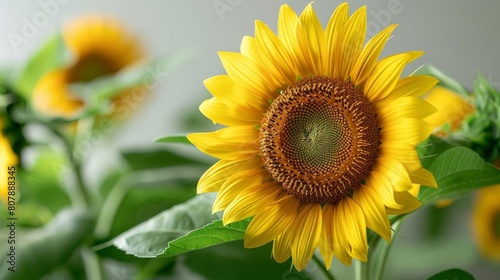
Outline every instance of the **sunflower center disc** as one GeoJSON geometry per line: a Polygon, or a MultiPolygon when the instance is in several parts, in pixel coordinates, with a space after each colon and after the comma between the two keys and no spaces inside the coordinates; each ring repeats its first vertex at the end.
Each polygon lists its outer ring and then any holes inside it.
{"type": "Polygon", "coordinates": [[[335,203],[358,188],[372,168],[377,156],[377,150],[379,143],[379,131],[375,111],[363,94],[350,83],[324,77],[316,77],[302,80],[284,91],[280,96],[273,101],[262,122],[260,138],[261,151],[264,165],[275,181],[281,183],[283,188],[303,201],[311,203],[335,203]]]}

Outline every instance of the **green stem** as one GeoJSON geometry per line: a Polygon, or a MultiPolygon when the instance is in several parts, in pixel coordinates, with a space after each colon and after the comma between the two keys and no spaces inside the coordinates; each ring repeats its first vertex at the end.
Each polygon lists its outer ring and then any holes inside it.
{"type": "MultiPolygon", "coordinates": [[[[370,257],[372,260],[369,265],[366,265],[363,277],[363,279],[371,279],[372,275],[374,280],[378,280],[382,278],[392,242],[390,243],[385,243],[380,244],[381,238],[378,234],[373,234],[369,240],[369,248],[374,249],[370,257]]],[[[391,239],[393,239],[399,228],[403,220],[406,216],[406,214],[394,216],[389,219],[391,226],[393,229],[391,239]]]]}
{"type": "Polygon", "coordinates": [[[365,280],[369,279],[368,271],[368,267],[367,262],[359,261],[361,260],[354,259],[354,267],[355,279],[358,280],[365,280]]]}
{"type": "MultiPolygon", "coordinates": [[[[382,246],[376,248],[378,251],[376,256],[377,256],[373,269],[374,280],[378,280],[383,279],[383,275],[388,256],[393,242],[392,242],[388,244],[386,243],[382,244],[382,246]]],[[[391,239],[393,239],[395,234],[399,229],[402,223],[402,219],[400,218],[398,219],[394,219],[396,220],[392,223],[393,229],[392,235],[391,239]]]]}
{"type": "Polygon", "coordinates": [[[112,189],[106,198],[103,204],[101,212],[99,216],[95,230],[95,236],[98,238],[104,238],[108,236],[111,229],[112,223],[118,209],[121,203],[128,192],[130,185],[123,179],[129,177],[127,176],[120,178],[119,180],[112,189]]]}
{"type": "Polygon", "coordinates": [[[86,248],[81,248],[81,253],[83,260],[87,279],[91,279],[100,280],[104,279],[103,276],[101,263],[98,256],[92,251],[88,248],[84,247],[86,248]]]}
{"type": "MultiPolygon", "coordinates": [[[[82,174],[82,164],[80,158],[76,156],[74,143],[56,127],[50,125],[46,125],[53,133],[56,136],[63,142],[75,179],[74,190],[68,190],[68,194],[74,207],[88,209],[92,207],[92,202],[82,174]]],[[[99,258],[89,247],[82,247],[80,250],[87,277],[87,279],[93,279],[100,280],[104,279],[103,276],[102,266],[99,258]]],[[[75,141],[78,141],[80,136],[78,134],[75,141]]]]}
{"type": "Polygon", "coordinates": [[[75,177],[76,182],[75,187],[73,191],[69,190],[68,194],[72,202],[73,206],[87,209],[90,203],[90,198],[86,189],[83,178],[81,170],[81,164],[79,160],[75,157],[73,152],[74,146],[64,134],[56,127],[51,126],[47,126],[55,136],[56,136],[63,142],[70,164],[73,173],[75,177]]]}
{"type": "Polygon", "coordinates": [[[315,255],[314,253],[312,258],[316,265],[322,272],[326,279],[331,280],[335,280],[335,277],[331,274],[330,273],[326,268],[324,264],[319,258],[316,254],[315,255]]]}

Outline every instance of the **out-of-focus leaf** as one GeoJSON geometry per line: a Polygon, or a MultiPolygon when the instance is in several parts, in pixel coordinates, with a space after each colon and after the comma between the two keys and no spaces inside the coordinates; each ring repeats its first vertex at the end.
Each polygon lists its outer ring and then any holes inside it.
{"type": "Polygon", "coordinates": [[[424,65],[426,66],[422,67],[415,72],[414,75],[428,75],[437,78],[439,81],[438,85],[446,88],[450,90],[458,93],[465,97],[469,96],[469,92],[457,81],[453,79],[445,74],[440,70],[434,66],[432,65],[424,65]]]}
{"type": "Polygon", "coordinates": [[[175,153],[169,149],[162,147],[142,150],[123,151],[122,156],[128,164],[128,169],[120,171],[120,175],[113,175],[108,178],[99,189],[105,198],[103,208],[96,229],[98,239],[109,239],[169,208],[176,204],[184,202],[194,196],[198,180],[208,166],[179,153],[175,153]]]}
{"type": "Polygon", "coordinates": [[[169,257],[185,253],[190,251],[197,250],[229,242],[243,239],[245,234],[246,229],[251,220],[247,219],[224,226],[221,220],[215,221],[203,227],[190,232],[186,235],[178,238],[168,243],[168,247],[160,257],[169,257]]]}
{"type": "Polygon", "coordinates": [[[61,34],[57,33],[48,39],[44,45],[28,60],[24,66],[14,78],[15,87],[19,93],[27,99],[31,96],[32,91],[39,79],[48,72],[67,65],[70,61],[71,57],[65,45],[61,34]]]}
{"type": "Polygon", "coordinates": [[[463,270],[459,269],[450,269],[441,272],[432,276],[427,279],[430,280],[474,280],[475,278],[469,273],[463,270]]]}
{"type": "Polygon", "coordinates": [[[62,211],[48,224],[45,227],[34,230],[25,236],[18,237],[15,247],[16,251],[15,268],[15,273],[7,269],[13,264],[9,263],[10,257],[6,254],[2,254],[2,260],[0,266],[0,279],[38,279],[42,276],[50,272],[57,267],[66,263],[75,250],[79,248],[92,231],[95,221],[90,213],[81,210],[71,209],[67,209],[62,211]]]}
{"type": "Polygon", "coordinates": [[[163,253],[167,247],[169,242],[193,230],[209,223],[217,217],[211,214],[211,210],[213,202],[213,196],[208,195],[199,195],[191,199],[186,202],[175,206],[136,226],[113,239],[111,243],[128,254],[132,254],[138,257],[155,257],[163,253]]]}
{"type": "MultiPolygon", "coordinates": [[[[123,199],[116,211],[116,215],[109,221],[110,231],[106,236],[115,236],[122,232],[175,205],[186,201],[194,196],[197,182],[197,179],[193,179],[181,178],[189,171],[193,172],[188,175],[195,174],[201,174],[200,171],[189,169],[183,172],[179,172],[177,168],[170,169],[166,168],[151,170],[134,172],[124,177],[125,182],[121,182],[127,186],[117,185],[121,189],[114,190],[110,194],[114,195],[118,192],[127,192],[123,194],[123,199]],[[161,176],[153,176],[158,173],[161,176]],[[151,173],[151,176],[146,175],[151,173]]],[[[101,213],[104,215],[110,214],[108,213],[101,213]]]]}
{"type": "MultiPolygon", "coordinates": [[[[40,226],[40,224],[26,224],[30,221],[34,222],[38,221],[46,222],[47,210],[53,215],[65,206],[70,204],[70,200],[61,184],[60,177],[67,172],[71,172],[71,167],[67,161],[61,156],[56,154],[47,148],[38,147],[37,153],[34,165],[25,170],[20,169],[18,173],[19,191],[21,194],[21,202],[30,204],[34,207],[38,207],[40,211],[32,213],[38,215],[44,215],[41,217],[31,217],[28,219],[19,219],[24,225],[33,226],[40,226]]],[[[22,208],[18,211],[21,213],[26,209],[22,208]]]]}
{"type": "Polygon", "coordinates": [[[204,163],[197,160],[193,158],[175,152],[171,149],[164,148],[158,148],[143,150],[138,150],[128,151],[122,152],[122,156],[128,163],[133,170],[143,170],[176,166],[183,165],[193,165],[207,167],[204,163]]]}
{"type": "Polygon", "coordinates": [[[166,136],[155,139],[154,142],[159,143],[176,143],[187,144],[192,145],[192,144],[187,138],[185,135],[169,135],[171,136],[166,136]]]}
{"type": "Polygon", "coordinates": [[[203,275],[206,279],[229,280],[253,280],[257,279],[262,280],[273,280],[277,279],[288,280],[296,280],[323,279],[321,274],[313,278],[308,271],[314,272],[319,270],[312,261],[309,269],[299,272],[292,267],[290,259],[281,264],[276,262],[271,256],[272,246],[271,244],[252,249],[244,248],[243,241],[240,240],[188,253],[178,260],[173,270],[173,279],[191,279],[190,274],[203,275]]]}
{"type": "MultiPolygon", "coordinates": [[[[451,148],[447,147],[444,152],[437,154],[433,160],[423,161],[423,166],[432,172],[438,184],[438,189],[426,188],[422,189],[419,195],[419,199],[425,204],[433,203],[439,200],[449,198],[457,198],[479,188],[496,184],[500,184],[500,170],[496,169],[493,165],[485,163],[481,157],[471,150],[463,147],[455,147],[451,148]]],[[[441,146],[436,149],[443,149],[441,146]]]]}

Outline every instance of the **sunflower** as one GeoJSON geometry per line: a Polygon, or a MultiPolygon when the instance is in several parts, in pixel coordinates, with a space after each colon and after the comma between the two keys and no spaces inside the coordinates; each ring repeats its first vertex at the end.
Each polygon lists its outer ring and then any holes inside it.
{"type": "MultiPolygon", "coordinates": [[[[434,127],[434,134],[441,137],[448,137],[451,132],[459,130],[461,128],[462,124],[466,117],[475,111],[475,109],[470,100],[468,100],[457,93],[441,86],[436,86],[428,92],[424,97],[425,100],[436,108],[438,111],[425,118],[425,120],[434,127]]],[[[447,207],[453,203],[454,199],[443,199],[436,202],[435,207],[440,208],[447,207]]]]}
{"type": "MultiPolygon", "coordinates": [[[[66,46],[75,58],[72,64],[66,68],[58,69],[44,75],[37,83],[33,92],[34,105],[38,111],[51,116],[71,117],[83,108],[85,102],[74,95],[69,88],[69,84],[79,82],[89,82],[95,79],[106,75],[115,73],[137,61],[141,58],[140,49],[135,39],[116,21],[110,18],[101,16],[86,16],[69,23],[63,30],[63,39],[66,46]]],[[[124,97],[128,92],[117,96],[113,101],[115,106],[125,101],[124,97]]]]}
{"type": "Polygon", "coordinates": [[[433,128],[422,119],[435,111],[433,107],[419,98],[436,84],[436,79],[426,76],[400,77],[405,65],[423,54],[418,51],[401,53],[378,60],[378,57],[396,25],[390,25],[363,45],[366,35],[366,8],[362,7],[349,16],[346,2],[337,7],[324,30],[310,3],[299,16],[287,4],[281,7],[278,20],[278,35],[274,34],[263,22],[255,21],[255,37],[245,36],[241,44],[241,53],[218,52],[227,74],[209,78],[203,82],[213,96],[201,104],[200,111],[215,123],[228,126],[214,132],[189,134],[188,138],[200,151],[219,159],[200,179],[197,188],[198,193],[218,192],[213,208],[214,212],[224,210],[223,223],[228,224],[253,216],[245,234],[244,245],[248,248],[257,247],[273,241],[272,255],[276,261],[283,262],[292,257],[293,264],[299,271],[304,269],[318,247],[328,269],[334,255],[345,264],[350,264],[353,258],[367,262],[367,227],[389,242],[391,237],[391,229],[387,215],[411,212],[422,204],[414,197],[421,184],[436,187],[436,182],[432,174],[421,166],[415,146],[428,137],[433,128]]]}
{"type": "Polygon", "coordinates": [[[477,244],[484,256],[490,259],[500,261],[500,204],[497,202],[500,201],[500,185],[490,187],[481,189],[477,192],[477,195],[473,210],[473,217],[472,224],[473,226],[477,244]]]}
{"type": "Polygon", "coordinates": [[[435,107],[438,111],[424,119],[429,123],[434,127],[435,127],[436,133],[442,136],[446,136],[445,132],[440,130],[444,124],[449,124],[450,131],[454,131],[460,128],[463,120],[470,114],[474,112],[474,107],[471,102],[458,94],[444,87],[436,86],[423,98],[435,107]]]}
{"type": "MultiPolygon", "coordinates": [[[[472,228],[474,232],[476,243],[483,255],[488,258],[494,260],[500,260],[500,207],[498,203],[500,200],[500,184],[478,189],[473,207],[472,220],[472,228]]],[[[477,110],[471,101],[455,92],[442,87],[436,86],[424,97],[427,102],[438,108],[438,112],[428,116],[425,120],[435,127],[435,134],[444,137],[448,137],[450,133],[460,130],[465,119],[477,110]],[[442,130],[443,125],[449,124],[449,131],[442,130]]],[[[452,203],[452,199],[439,200],[436,204],[437,207],[445,207],[452,203]]],[[[495,167],[500,168],[500,157],[494,163],[495,167]]]]}
{"type": "Polygon", "coordinates": [[[13,151],[8,139],[4,136],[1,130],[3,126],[3,122],[0,118],[0,167],[2,171],[0,173],[0,199],[3,203],[7,203],[8,192],[9,182],[9,167],[14,166],[18,163],[18,157],[13,151]]]}

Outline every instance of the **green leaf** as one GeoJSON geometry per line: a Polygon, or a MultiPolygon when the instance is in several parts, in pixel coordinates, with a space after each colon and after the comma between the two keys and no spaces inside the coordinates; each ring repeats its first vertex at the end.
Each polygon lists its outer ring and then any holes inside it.
{"type": "Polygon", "coordinates": [[[202,173],[191,168],[182,169],[171,167],[173,168],[165,168],[132,172],[124,176],[113,189],[106,198],[103,210],[100,214],[103,219],[100,219],[96,230],[96,234],[100,238],[108,237],[113,237],[161,212],[166,209],[172,207],[177,204],[184,202],[196,195],[195,191],[198,178],[202,173]],[[187,176],[195,176],[199,176],[195,178],[184,178],[187,176]]]}
{"type": "Polygon", "coordinates": [[[453,147],[436,156],[434,160],[428,161],[424,165],[428,170],[432,172],[438,184],[438,189],[426,188],[422,189],[419,195],[419,199],[425,204],[433,203],[440,199],[455,198],[459,197],[479,188],[497,184],[500,184],[500,170],[496,169],[493,165],[485,163],[481,157],[471,150],[463,147],[453,147]]]}
{"type": "Polygon", "coordinates": [[[211,214],[211,210],[213,202],[213,196],[209,194],[204,195],[198,195],[184,203],[175,206],[163,212],[125,232],[113,239],[110,243],[128,254],[132,254],[138,257],[155,257],[163,253],[168,246],[169,242],[181,236],[214,220],[216,216],[211,214]]]}
{"type": "Polygon", "coordinates": [[[196,186],[199,179],[208,166],[188,157],[165,148],[150,148],[142,150],[133,150],[122,152],[123,159],[128,163],[127,169],[111,176],[100,188],[102,197],[106,197],[96,229],[96,236],[103,239],[113,237],[159,213],[164,210],[189,199],[196,194],[196,186]]]}
{"type": "Polygon", "coordinates": [[[159,143],[174,143],[187,144],[192,145],[192,144],[187,138],[185,135],[169,135],[171,136],[166,136],[155,139],[154,142],[159,143]]]}
{"type": "Polygon", "coordinates": [[[30,166],[25,166],[26,169],[20,169],[18,173],[19,186],[19,191],[21,194],[21,202],[23,206],[31,205],[24,210],[36,210],[29,213],[24,214],[20,213],[24,217],[19,217],[19,222],[26,226],[40,226],[48,222],[47,219],[52,217],[63,208],[70,204],[70,200],[60,179],[66,173],[71,172],[71,165],[61,154],[57,154],[49,148],[44,146],[38,146],[32,155],[35,163],[30,166]]]}
{"type": "Polygon", "coordinates": [[[60,68],[68,64],[71,60],[71,56],[65,45],[61,34],[57,33],[48,39],[44,45],[29,59],[21,70],[17,74],[14,79],[15,86],[19,93],[27,99],[30,97],[35,86],[38,81],[42,76],[50,71],[60,68]]]}
{"type": "Polygon", "coordinates": [[[427,65],[422,67],[415,72],[414,75],[428,75],[437,78],[439,81],[438,85],[445,88],[458,93],[465,97],[469,97],[469,92],[457,81],[453,79],[445,74],[439,69],[432,65],[427,65]]]}
{"type": "Polygon", "coordinates": [[[48,224],[45,227],[34,230],[27,235],[17,238],[16,243],[8,246],[15,246],[16,253],[15,268],[14,273],[7,269],[14,263],[9,263],[10,257],[3,253],[0,268],[0,279],[37,279],[61,265],[65,264],[76,250],[80,247],[86,238],[91,234],[95,220],[87,211],[72,209],[67,209],[62,211],[48,224]]]}
{"type": "Polygon", "coordinates": [[[291,265],[291,258],[283,263],[277,263],[271,256],[272,244],[270,243],[260,247],[251,249],[245,248],[242,240],[238,241],[226,243],[217,246],[190,252],[177,259],[176,265],[172,272],[172,279],[193,279],[192,275],[203,275],[205,279],[230,280],[238,279],[239,280],[273,280],[277,279],[286,280],[294,280],[325,279],[316,264],[312,262],[307,269],[299,272],[291,265]]]}
{"type": "Polygon", "coordinates": [[[251,219],[246,219],[241,221],[224,226],[221,220],[217,220],[203,227],[190,232],[186,235],[178,238],[168,243],[168,246],[161,256],[162,257],[169,257],[182,254],[190,251],[197,250],[229,242],[243,239],[245,234],[246,229],[251,219]]]}
{"type": "Polygon", "coordinates": [[[417,146],[417,150],[422,166],[426,168],[430,167],[433,162],[437,159],[439,155],[450,149],[459,146],[455,144],[434,135],[432,135],[417,146]]]}
{"type": "Polygon", "coordinates": [[[206,164],[197,160],[174,151],[172,149],[161,147],[163,148],[151,148],[140,150],[131,150],[122,152],[123,159],[124,158],[133,170],[146,170],[160,168],[179,166],[199,166],[206,167],[206,164]]]}
{"type": "Polygon", "coordinates": [[[432,276],[427,279],[430,280],[474,280],[474,277],[469,273],[463,270],[459,269],[450,269],[441,272],[432,276]]]}

